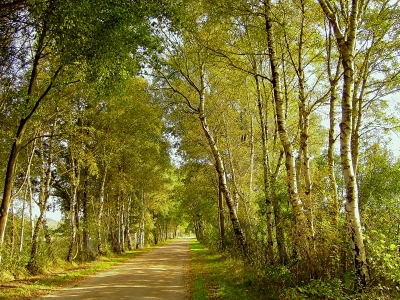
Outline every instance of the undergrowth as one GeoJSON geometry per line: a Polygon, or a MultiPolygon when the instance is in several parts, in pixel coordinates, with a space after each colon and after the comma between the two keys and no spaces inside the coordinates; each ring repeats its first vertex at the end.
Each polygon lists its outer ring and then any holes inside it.
{"type": "Polygon", "coordinates": [[[245,268],[243,262],[225,257],[220,254],[212,252],[200,244],[197,240],[193,239],[190,245],[192,258],[190,267],[191,279],[193,286],[191,292],[191,299],[195,300],[210,299],[265,299],[259,289],[253,285],[253,280],[249,274],[245,272],[245,268]]]}
{"type": "Polygon", "coordinates": [[[289,300],[318,299],[347,300],[378,300],[400,299],[400,288],[396,291],[390,291],[379,285],[373,287],[369,287],[362,293],[356,293],[347,286],[350,279],[344,280],[339,278],[311,280],[307,282],[298,282],[295,275],[287,266],[279,266],[257,267],[243,264],[241,260],[228,257],[224,255],[208,249],[195,239],[190,243],[191,253],[190,275],[192,288],[191,291],[191,299],[195,300],[210,299],[266,299],[289,300]]]}
{"type": "Polygon", "coordinates": [[[43,274],[36,276],[27,276],[23,278],[3,283],[0,287],[0,300],[11,300],[30,299],[34,297],[39,297],[56,291],[62,288],[73,285],[84,279],[88,276],[110,268],[120,263],[122,263],[144,253],[148,252],[165,244],[158,244],[160,245],[132,251],[128,251],[120,255],[112,257],[100,257],[95,261],[89,263],[77,264],[74,262],[71,264],[64,262],[48,270],[47,274],[43,274]]]}

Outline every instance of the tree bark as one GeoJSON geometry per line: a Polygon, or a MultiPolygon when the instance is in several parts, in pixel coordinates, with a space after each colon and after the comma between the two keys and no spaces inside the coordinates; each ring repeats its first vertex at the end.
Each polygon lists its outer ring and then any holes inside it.
{"type": "Polygon", "coordinates": [[[125,230],[125,238],[127,241],[127,246],[129,251],[133,250],[132,241],[132,239],[130,233],[130,212],[132,203],[132,199],[129,195],[128,202],[128,206],[125,212],[125,220],[126,225],[125,230]]]}
{"type": "Polygon", "coordinates": [[[241,225],[239,221],[235,207],[235,202],[232,196],[229,188],[227,182],[227,177],[224,164],[220,153],[217,145],[209,127],[208,124],[205,112],[205,65],[203,62],[201,65],[201,74],[200,76],[201,86],[199,90],[199,109],[198,109],[200,121],[207,140],[212,152],[215,162],[215,167],[218,174],[219,180],[225,199],[228,209],[232,225],[236,239],[242,254],[246,259],[251,259],[249,258],[248,247],[247,242],[245,234],[242,229],[241,225]]]}
{"type": "MultiPolygon", "coordinates": [[[[23,249],[24,234],[25,228],[25,212],[26,206],[28,199],[28,194],[29,196],[31,192],[30,181],[30,169],[32,161],[34,154],[36,140],[34,140],[31,152],[27,162],[28,164],[25,176],[26,176],[26,187],[24,197],[22,210],[21,217],[21,226],[20,235],[19,250],[19,254],[21,254],[23,249]]],[[[33,237],[33,223],[32,226],[32,233],[31,237],[33,237]]],[[[30,201],[32,201],[31,198],[33,197],[30,197],[30,201]]],[[[32,222],[32,218],[31,216],[31,220],[32,222]]]]}
{"type": "MultiPolygon", "coordinates": [[[[275,264],[274,241],[274,236],[273,232],[274,222],[274,210],[271,197],[270,180],[270,168],[269,164],[268,143],[268,128],[266,123],[266,119],[265,112],[269,111],[264,107],[263,100],[261,92],[261,88],[258,75],[254,77],[256,85],[257,104],[259,115],[260,124],[261,132],[261,141],[263,164],[263,172],[264,194],[266,206],[267,232],[267,252],[266,254],[268,263],[275,264]]],[[[254,68],[257,69],[255,64],[254,68]]]]}
{"type": "MultiPolygon", "coordinates": [[[[346,191],[346,202],[345,206],[349,233],[352,243],[352,248],[355,272],[356,276],[356,285],[360,291],[365,288],[369,281],[369,273],[359,210],[359,203],[357,182],[355,166],[352,155],[352,147],[353,111],[354,75],[354,65],[355,47],[358,23],[361,16],[364,2],[359,0],[353,0],[350,5],[350,14],[346,24],[345,33],[344,35],[337,20],[338,16],[336,12],[331,9],[330,3],[323,0],[319,0],[320,5],[332,27],[336,38],[337,45],[341,55],[344,74],[343,81],[343,87],[341,104],[342,112],[342,119],[340,125],[340,140],[341,160],[342,170],[344,178],[346,191]]],[[[359,149],[353,149],[353,152],[359,149]]]]}
{"type": "Polygon", "coordinates": [[[26,3],[26,0],[16,0],[8,3],[4,3],[0,4],[0,11],[7,9],[7,8],[21,6],[26,3]]]}
{"type": "Polygon", "coordinates": [[[11,235],[11,240],[10,242],[11,246],[10,253],[10,257],[12,258],[14,254],[15,242],[15,221],[14,204],[14,199],[12,199],[11,202],[11,229],[10,227],[11,235]]]}
{"type": "Polygon", "coordinates": [[[251,149],[250,150],[250,162],[249,181],[249,188],[248,201],[250,210],[252,209],[253,205],[252,201],[253,193],[253,180],[254,168],[255,152],[254,133],[254,118],[252,113],[251,118],[251,122],[250,145],[251,149]]]}
{"type": "Polygon", "coordinates": [[[27,199],[28,193],[28,189],[26,186],[26,188],[23,201],[23,205],[21,215],[21,224],[20,233],[19,248],[18,252],[20,256],[21,255],[23,248],[24,235],[25,227],[25,212],[27,199]]]}
{"type": "Polygon", "coordinates": [[[337,84],[340,77],[340,57],[337,63],[335,73],[333,73],[332,68],[332,36],[331,27],[329,27],[329,34],[327,37],[327,47],[328,65],[327,67],[330,85],[330,96],[329,119],[329,124],[330,122],[328,137],[328,173],[332,194],[332,221],[335,228],[338,229],[339,221],[339,200],[337,188],[337,184],[334,170],[335,166],[334,157],[334,149],[336,140],[335,135],[336,120],[335,115],[335,110],[338,97],[337,90],[337,84]]]}
{"type": "MultiPolygon", "coordinates": [[[[20,119],[18,128],[11,149],[7,165],[4,188],[3,193],[3,197],[0,208],[0,253],[3,246],[5,230],[6,228],[8,212],[12,196],[13,183],[13,179],[18,156],[27,126],[28,122],[41,104],[44,99],[52,88],[57,77],[62,68],[61,64],[55,72],[47,87],[32,106],[28,113],[25,117],[20,119]]],[[[34,88],[37,78],[39,62],[42,57],[44,49],[47,45],[45,40],[49,29],[47,20],[54,7],[54,2],[50,2],[48,7],[42,20],[42,26],[40,30],[38,30],[38,36],[33,58],[31,73],[29,80],[29,84],[27,92],[27,106],[29,105],[34,95],[34,88]]],[[[7,4],[0,5],[0,10],[8,7],[22,4],[22,1],[17,0],[7,4]]],[[[0,256],[0,264],[1,262],[1,254],[0,256]]]]}
{"type": "Polygon", "coordinates": [[[293,148],[288,136],[286,129],[286,124],[280,85],[280,77],[278,69],[278,64],[275,51],[275,38],[273,32],[271,14],[271,4],[270,0],[264,0],[264,14],[266,26],[267,39],[270,62],[270,66],[272,74],[272,82],[275,104],[277,125],[280,139],[284,149],[286,161],[285,163],[288,180],[289,197],[293,210],[296,224],[294,242],[302,258],[310,260],[311,259],[309,243],[309,238],[311,235],[306,217],[303,208],[303,203],[299,197],[296,176],[295,159],[293,153],[293,148]]]}
{"type": "Polygon", "coordinates": [[[120,250],[121,252],[125,252],[125,211],[124,198],[122,196],[121,203],[122,201],[120,212],[120,250]]]}
{"type": "Polygon", "coordinates": [[[121,197],[119,192],[116,198],[115,205],[115,212],[114,219],[115,221],[113,233],[113,251],[116,253],[120,254],[121,252],[121,227],[120,208],[120,203],[121,197]]]}
{"type": "Polygon", "coordinates": [[[30,260],[28,266],[31,272],[37,272],[36,257],[38,251],[39,241],[39,233],[40,227],[43,227],[44,232],[46,241],[49,251],[51,251],[51,243],[52,241],[47,224],[46,213],[51,191],[51,174],[53,162],[53,138],[56,128],[56,121],[54,121],[52,128],[51,135],[48,146],[47,159],[43,147],[45,140],[43,137],[38,144],[38,149],[40,160],[40,172],[39,193],[37,205],[38,205],[40,211],[40,215],[36,223],[33,236],[32,242],[31,255],[30,260]]]}
{"type": "Polygon", "coordinates": [[[300,139],[300,155],[302,162],[302,177],[304,181],[304,194],[306,214],[311,231],[310,242],[312,244],[310,247],[310,255],[315,256],[316,247],[315,240],[314,218],[312,198],[311,196],[312,190],[312,186],[310,166],[309,147],[308,149],[309,137],[309,120],[311,111],[307,106],[307,100],[305,90],[305,78],[303,62],[304,31],[305,9],[304,1],[301,1],[301,23],[299,37],[298,53],[297,74],[299,86],[298,96],[299,94],[299,117],[300,139]]]}
{"type": "Polygon", "coordinates": [[[78,188],[80,180],[80,172],[78,163],[72,153],[70,158],[71,160],[70,182],[70,186],[69,209],[69,216],[70,236],[70,240],[68,252],[66,260],[71,263],[76,256],[76,254],[74,256],[74,249],[76,245],[76,253],[80,250],[78,249],[79,245],[77,243],[77,230],[76,226],[77,224],[76,215],[77,217],[76,211],[77,207],[76,206],[78,201],[77,196],[78,198],[78,188]]]}
{"type": "Polygon", "coordinates": [[[223,207],[223,200],[224,196],[222,190],[221,182],[219,182],[218,187],[218,211],[219,221],[220,241],[220,247],[222,251],[224,251],[226,246],[225,245],[225,221],[223,207]]]}
{"type": "MultiPolygon", "coordinates": [[[[186,73],[186,70],[178,65],[176,65],[180,74],[184,77],[184,79],[194,90],[198,97],[198,106],[197,108],[193,106],[188,96],[178,89],[171,83],[170,79],[161,72],[159,72],[172,91],[180,95],[184,99],[185,103],[192,113],[194,113],[198,115],[201,125],[212,154],[215,161],[214,165],[216,169],[221,187],[229,213],[231,222],[237,243],[244,258],[249,260],[248,246],[246,236],[239,221],[235,207],[235,202],[233,198],[227,182],[227,176],[224,163],[220,152],[214,137],[209,127],[205,111],[206,86],[205,81],[205,63],[201,59],[201,55],[204,53],[197,52],[199,62],[198,66],[200,75],[194,82],[192,79],[192,74],[186,73]],[[199,81],[199,84],[195,83],[199,81]]],[[[201,235],[201,229],[198,222],[195,226],[196,235],[201,235]]]]}
{"type": "Polygon", "coordinates": [[[82,199],[83,203],[82,202],[83,210],[82,222],[83,232],[83,261],[87,261],[92,257],[90,245],[89,222],[89,218],[88,199],[88,185],[89,167],[85,167],[83,173],[84,177],[83,184],[83,195],[82,199]]]}
{"type": "Polygon", "coordinates": [[[99,205],[97,215],[97,255],[102,255],[106,254],[102,247],[101,228],[101,222],[103,215],[104,197],[105,189],[105,185],[107,173],[107,164],[108,163],[104,162],[104,166],[102,176],[99,195],[99,205]]]}
{"type": "MultiPolygon", "coordinates": [[[[3,193],[3,197],[0,208],[0,251],[3,245],[8,213],[9,208],[12,196],[13,181],[14,177],[15,169],[19,152],[21,148],[21,144],[27,127],[27,123],[31,118],[43,100],[51,89],[61,69],[61,66],[55,73],[50,83],[47,88],[39,98],[29,113],[25,118],[21,119],[19,125],[10,153],[9,157],[6,171],[4,188],[3,193]]],[[[31,94],[28,94],[28,98],[32,96],[31,94]]],[[[1,255],[0,257],[0,264],[1,262],[1,255]]]]}
{"type": "Polygon", "coordinates": [[[142,189],[142,204],[141,202],[142,208],[141,214],[140,229],[140,235],[139,233],[140,239],[140,246],[143,247],[144,247],[145,241],[145,215],[146,209],[145,196],[144,189],[142,189]]]}

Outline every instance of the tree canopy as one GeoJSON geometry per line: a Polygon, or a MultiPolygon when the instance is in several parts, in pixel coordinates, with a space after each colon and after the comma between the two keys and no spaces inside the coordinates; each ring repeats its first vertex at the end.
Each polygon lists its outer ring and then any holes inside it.
{"type": "Polygon", "coordinates": [[[0,281],[16,270],[39,273],[58,259],[88,261],[111,252],[119,253],[179,235],[192,233],[206,246],[247,264],[250,272],[258,273],[261,283],[269,284],[274,297],[330,297],[321,286],[325,285],[335,289],[337,299],[361,292],[376,296],[383,290],[395,298],[400,277],[398,158],[390,150],[390,136],[399,130],[397,101],[400,84],[398,6],[397,1],[316,1],[300,0],[258,1],[166,0],[142,1],[10,0],[0,4],[0,186],[3,190],[0,214],[0,281]],[[46,213],[50,210],[60,211],[62,218],[56,227],[51,229],[46,213]],[[277,278],[285,279],[283,291],[275,290],[271,274],[280,270],[277,278]]]}

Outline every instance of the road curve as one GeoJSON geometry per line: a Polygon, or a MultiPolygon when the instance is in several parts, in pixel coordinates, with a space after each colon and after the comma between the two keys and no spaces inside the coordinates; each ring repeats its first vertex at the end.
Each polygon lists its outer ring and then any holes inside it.
{"type": "Polygon", "coordinates": [[[58,300],[69,299],[129,299],[133,300],[140,299],[184,299],[188,297],[186,283],[188,273],[189,253],[189,244],[190,238],[181,238],[157,249],[139,256],[110,270],[95,275],[74,287],[62,290],[55,294],[35,299],[44,299],[54,298],[58,300]]]}

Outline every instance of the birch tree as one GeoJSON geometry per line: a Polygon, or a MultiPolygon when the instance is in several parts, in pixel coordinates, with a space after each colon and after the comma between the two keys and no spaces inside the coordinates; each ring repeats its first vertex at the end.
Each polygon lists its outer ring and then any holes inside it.
{"type": "MultiPolygon", "coordinates": [[[[160,72],[156,75],[161,76],[168,88],[181,97],[190,113],[197,115],[202,129],[214,161],[214,165],[220,181],[221,187],[227,206],[234,234],[239,247],[244,257],[248,258],[248,248],[246,236],[238,218],[232,191],[228,184],[226,166],[214,134],[209,125],[207,108],[206,103],[209,88],[212,88],[207,76],[208,71],[207,66],[207,50],[196,42],[195,36],[189,33],[184,37],[188,45],[177,45],[174,50],[172,47],[169,54],[171,69],[172,72],[177,72],[185,87],[178,86],[174,81],[169,79],[170,75],[160,70],[160,72]],[[191,44],[195,47],[192,49],[184,49],[191,44]]],[[[175,41],[170,41],[171,48],[175,41]]]]}
{"type": "Polygon", "coordinates": [[[349,7],[342,7],[344,14],[340,14],[338,9],[334,3],[332,4],[323,0],[319,0],[320,5],[333,29],[337,44],[338,49],[341,53],[343,72],[343,81],[341,105],[342,115],[340,126],[340,139],[341,161],[346,190],[346,209],[348,229],[351,238],[355,271],[358,284],[360,288],[365,288],[369,280],[369,273],[360,216],[357,181],[352,154],[352,146],[351,142],[352,138],[353,118],[353,97],[355,80],[354,73],[354,61],[357,32],[365,7],[364,1],[355,0],[349,3],[349,7]],[[345,19],[341,16],[349,16],[345,19]]]}
{"type": "MultiPolygon", "coordinates": [[[[24,105],[18,126],[15,128],[14,137],[10,150],[4,185],[3,197],[0,209],[0,249],[3,244],[9,206],[10,206],[15,168],[24,137],[32,118],[51,92],[63,68],[69,69],[69,82],[81,81],[83,76],[88,81],[98,81],[108,86],[112,82],[116,82],[128,74],[136,74],[138,70],[137,59],[142,54],[138,49],[153,51],[158,45],[149,23],[150,16],[162,18],[166,16],[172,5],[165,5],[161,8],[158,1],[153,1],[144,6],[140,3],[122,1],[111,4],[105,1],[60,1],[52,0],[33,4],[25,7],[23,1],[3,6],[4,10],[21,8],[21,13],[28,15],[30,32],[28,49],[32,55],[22,55],[17,59],[23,58],[23,71],[29,70],[26,83],[21,88],[24,105]],[[39,76],[43,76],[42,80],[38,80],[39,76]]],[[[10,30],[10,35],[20,31],[10,30]]],[[[14,41],[20,37],[14,35],[14,41]]],[[[11,21],[7,26],[13,26],[11,21]]]]}
{"type": "Polygon", "coordinates": [[[285,162],[288,180],[289,194],[295,217],[296,234],[295,241],[299,248],[301,255],[306,259],[311,259],[312,257],[309,244],[310,234],[309,225],[303,210],[303,203],[299,196],[296,180],[296,175],[295,160],[293,151],[293,147],[289,139],[287,132],[284,111],[281,87],[280,86],[281,82],[276,53],[275,35],[273,31],[272,8],[270,1],[263,1],[266,32],[271,72],[271,76],[275,105],[278,130],[281,142],[284,149],[286,162],[285,162]]]}

